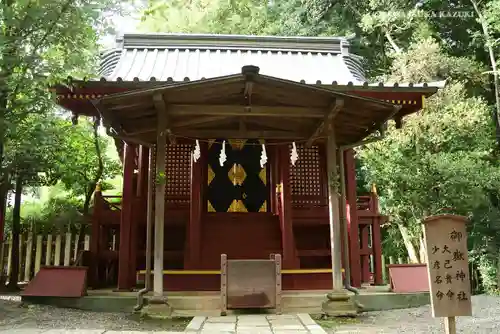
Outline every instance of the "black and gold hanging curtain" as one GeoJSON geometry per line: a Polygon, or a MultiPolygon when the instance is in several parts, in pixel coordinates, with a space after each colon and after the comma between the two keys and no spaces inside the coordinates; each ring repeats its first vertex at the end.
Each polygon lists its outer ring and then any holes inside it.
{"type": "Polygon", "coordinates": [[[208,149],[208,190],[207,194],[208,200],[207,206],[209,212],[267,212],[267,206],[269,194],[268,187],[266,165],[261,169],[260,162],[263,140],[243,139],[232,139],[226,140],[226,153],[227,159],[223,166],[220,166],[219,157],[224,139],[215,139],[210,141],[208,149]]]}

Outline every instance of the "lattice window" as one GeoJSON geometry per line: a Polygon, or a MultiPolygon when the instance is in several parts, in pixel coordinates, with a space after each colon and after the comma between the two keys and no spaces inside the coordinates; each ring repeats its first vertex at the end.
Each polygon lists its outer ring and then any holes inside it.
{"type": "Polygon", "coordinates": [[[321,161],[319,148],[314,146],[307,148],[303,145],[297,145],[297,152],[299,157],[295,165],[290,167],[290,177],[292,197],[297,197],[292,201],[297,204],[310,204],[317,205],[321,204],[322,189],[321,180],[321,161]]]}
{"type": "Polygon", "coordinates": [[[166,196],[175,198],[184,197],[190,197],[190,177],[192,145],[188,144],[168,144],[166,147],[166,177],[167,181],[166,186],[166,196]]]}

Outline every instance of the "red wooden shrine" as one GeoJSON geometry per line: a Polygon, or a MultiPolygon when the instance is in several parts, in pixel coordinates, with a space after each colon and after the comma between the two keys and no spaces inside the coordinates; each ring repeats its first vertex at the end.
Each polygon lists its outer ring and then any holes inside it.
{"type": "MultiPolygon", "coordinates": [[[[240,178],[252,177],[262,181],[259,206],[251,210],[235,200],[222,211],[224,200],[211,194],[211,183],[214,179],[210,140],[201,140],[201,157],[195,164],[192,160],[193,140],[179,138],[166,145],[165,174],[166,178],[163,257],[164,285],[166,291],[218,290],[220,286],[220,254],[227,254],[230,259],[267,259],[271,253],[283,255],[283,289],[288,290],[330,289],[332,285],[332,264],[330,244],[326,145],[320,142],[313,145],[297,144],[299,158],[295,166],[291,166],[289,145],[273,145],[273,140],[267,141],[268,162],[263,170],[253,171],[243,155],[234,154],[241,157],[229,179],[236,184],[240,178]]],[[[399,124],[402,117],[420,109],[425,97],[434,94],[438,87],[423,85],[371,85],[361,82],[359,66],[352,55],[345,51],[346,39],[303,40],[299,39],[291,41],[278,38],[256,37],[241,39],[237,36],[222,37],[187,35],[166,35],[160,38],[134,35],[122,40],[120,50],[104,54],[102,72],[106,78],[96,81],[72,81],[70,85],[55,87],[59,104],[79,115],[98,116],[91,100],[121,92],[131,92],[190,81],[187,76],[179,80],[168,75],[169,66],[182,63],[188,68],[191,55],[196,54],[198,70],[192,72],[199,76],[217,61],[221,49],[240,60],[237,65],[250,65],[248,57],[256,52],[268,52],[268,61],[272,61],[271,55],[298,55],[305,59],[304,55],[314,53],[317,61],[335,54],[350,75],[344,85],[341,79],[328,86],[317,80],[311,86],[387,101],[399,106],[399,112],[393,117],[399,124]],[[208,58],[202,58],[203,51],[208,58]]],[[[130,290],[144,280],[149,158],[149,147],[126,140],[116,142],[123,159],[123,193],[121,198],[103,195],[98,188],[95,192],[91,239],[89,285],[93,287],[115,286],[120,290],[130,290]],[[118,235],[116,251],[111,247],[113,235],[118,235]]],[[[352,287],[360,287],[363,283],[382,284],[381,241],[381,224],[387,219],[379,213],[377,194],[373,191],[367,194],[356,194],[355,160],[353,148],[343,152],[346,192],[346,213],[348,240],[341,239],[348,245],[352,287]]],[[[285,78],[298,62],[297,58],[285,68],[278,63],[267,67],[270,72],[281,66],[285,78]]],[[[227,137],[229,150],[245,150],[245,139],[241,140],[239,149],[227,137]]],[[[305,69],[303,74],[324,77],[327,69],[314,73],[305,69]]],[[[340,70],[333,68],[332,75],[340,76],[340,70]]],[[[174,69],[176,77],[182,76],[178,69],[174,69]]],[[[214,78],[225,73],[211,73],[214,78]]],[[[228,69],[226,74],[239,72],[228,69]]],[[[249,196],[257,191],[249,189],[249,196]]],[[[281,73],[271,73],[277,78],[281,73]]],[[[217,66],[224,68],[224,61],[217,66]]]]}

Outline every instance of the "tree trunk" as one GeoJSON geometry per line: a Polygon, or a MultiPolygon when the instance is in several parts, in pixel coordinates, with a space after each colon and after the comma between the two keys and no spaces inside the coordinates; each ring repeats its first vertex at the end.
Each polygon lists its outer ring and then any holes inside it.
{"type": "Polygon", "coordinates": [[[19,274],[19,238],[21,225],[20,222],[20,212],[22,192],[22,184],[23,180],[22,178],[22,174],[19,174],[16,179],[15,190],[15,198],[13,211],[12,232],[12,245],[11,268],[11,272],[10,274],[8,288],[13,290],[18,289],[17,282],[19,274]]]}
{"type": "Polygon", "coordinates": [[[413,244],[411,239],[412,239],[408,230],[405,226],[399,223],[398,222],[398,227],[402,236],[407,252],[411,262],[414,263],[419,263],[419,259],[417,253],[417,252],[413,244]]]}
{"type": "Polygon", "coordinates": [[[83,207],[83,221],[80,227],[79,234],[79,247],[83,245],[84,242],[85,230],[88,225],[89,217],[90,204],[93,194],[98,183],[101,179],[104,171],[104,165],[102,155],[102,151],[100,146],[99,139],[98,127],[100,119],[95,117],[93,128],[93,135],[95,152],[98,159],[98,168],[94,177],[88,186],[83,207]]]}
{"type": "Polygon", "coordinates": [[[477,15],[483,32],[483,36],[485,40],[485,48],[487,49],[490,60],[493,78],[493,82],[495,98],[495,112],[493,113],[495,117],[496,136],[497,144],[500,148],[500,91],[499,76],[495,54],[493,47],[493,42],[491,37],[486,19],[482,14],[476,1],[474,0],[470,0],[471,4],[472,4],[477,15]]]}
{"type": "Polygon", "coordinates": [[[419,242],[419,247],[420,263],[427,263],[427,261],[426,250],[423,236],[421,236],[419,242]]]}

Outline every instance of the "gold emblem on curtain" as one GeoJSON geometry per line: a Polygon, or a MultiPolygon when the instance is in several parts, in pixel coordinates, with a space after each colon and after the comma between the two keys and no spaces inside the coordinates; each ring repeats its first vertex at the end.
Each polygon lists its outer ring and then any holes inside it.
{"type": "Polygon", "coordinates": [[[243,183],[246,177],[246,173],[243,167],[239,164],[234,164],[232,168],[228,171],[228,176],[231,181],[235,186],[237,185],[241,186],[243,183]]]}
{"type": "Polygon", "coordinates": [[[229,212],[248,212],[244,204],[241,200],[233,200],[233,201],[228,211],[229,212]]]}

